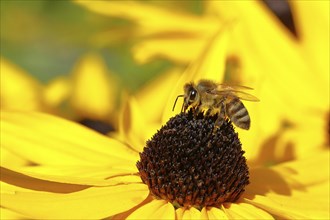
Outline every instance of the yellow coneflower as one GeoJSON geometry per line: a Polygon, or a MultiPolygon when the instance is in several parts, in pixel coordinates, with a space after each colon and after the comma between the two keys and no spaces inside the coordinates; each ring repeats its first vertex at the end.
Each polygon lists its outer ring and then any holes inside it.
{"type": "Polygon", "coordinates": [[[329,154],[317,154],[309,159],[280,164],[273,167],[261,167],[248,170],[239,140],[230,123],[225,123],[213,136],[214,119],[201,116],[197,119],[186,113],[175,116],[150,139],[140,154],[129,145],[106,137],[66,120],[39,113],[1,112],[1,149],[7,149],[38,165],[18,168],[2,165],[1,206],[28,218],[67,219],[101,219],[109,217],[135,219],[139,218],[162,219],[202,218],[207,219],[220,218],[271,219],[275,218],[324,219],[329,218],[329,175],[329,154]]]}
{"type": "Polygon", "coordinates": [[[72,73],[68,76],[61,76],[53,80],[48,85],[43,85],[31,76],[4,58],[1,59],[1,109],[10,110],[38,111],[47,112],[72,120],[80,121],[84,124],[85,119],[91,120],[105,124],[116,124],[116,117],[115,108],[117,105],[117,100],[118,80],[110,72],[101,56],[94,53],[90,53],[81,57],[73,69],[72,73]]]}
{"type": "MultiPolygon", "coordinates": [[[[329,166],[329,153],[318,153],[307,159],[283,163],[270,167],[248,167],[244,154],[245,146],[240,143],[239,139],[230,122],[226,121],[220,128],[214,131],[215,117],[194,116],[190,113],[181,113],[171,118],[156,132],[143,119],[146,112],[138,113],[138,103],[132,99],[121,119],[123,128],[120,141],[106,137],[72,122],[49,115],[39,113],[15,112],[1,112],[1,137],[1,148],[12,152],[28,160],[35,166],[13,167],[8,164],[2,164],[1,205],[7,210],[5,214],[18,215],[27,218],[69,219],[102,219],[106,218],[121,219],[263,219],[285,218],[314,219],[329,219],[329,166]],[[147,136],[149,140],[144,145],[140,144],[147,136]]],[[[218,34],[208,49],[209,53],[201,57],[201,62],[191,66],[188,70],[189,76],[198,78],[200,69],[210,70],[208,64],[212,63],[214,55],[223,44],[223,35],[218,34]]]]}

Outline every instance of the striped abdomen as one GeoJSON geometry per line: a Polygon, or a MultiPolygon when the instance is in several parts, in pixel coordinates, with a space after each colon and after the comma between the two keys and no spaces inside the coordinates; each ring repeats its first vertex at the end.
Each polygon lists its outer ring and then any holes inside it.
{"type": "Polygon", "coordinates": [[[243,104],[238,98],[236,98],[229,100],[226,104],[226,113],[230,120],[238,127],[248,130],[250,127],[250,118],[247,110],[243,104]]]}

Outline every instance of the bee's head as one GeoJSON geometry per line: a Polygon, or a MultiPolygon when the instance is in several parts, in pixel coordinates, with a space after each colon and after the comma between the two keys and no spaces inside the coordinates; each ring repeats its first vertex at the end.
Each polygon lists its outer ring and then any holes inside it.
{"type": "Polygon", "coordinates": [[[183,110],[186,111],[188,107],[196,107],[199,103],[199,99],[200,99],[198,91],[196,89],[194,84],[193,83],[189,83],[184,86],[184,99],[183,110]]]}
{"type": "Polygon", "coordinates": [[[184,94],[182,95],[178,95],[174,103],[174,105],[172,109],[173,112],[178,98],[183,97],[184,99],[183,106],[182,104],[181,112],[185,112],[189,107],[197,107],[200,101],[200,97],[198,92],[196,89],[194,84],[192,83],[186,83],[184,87],[184,94]]]}

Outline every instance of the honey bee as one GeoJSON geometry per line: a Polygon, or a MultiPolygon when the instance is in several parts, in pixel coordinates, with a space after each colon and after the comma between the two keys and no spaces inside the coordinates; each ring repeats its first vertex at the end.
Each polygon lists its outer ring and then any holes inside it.
{"type": "Polygon", "coordinates": [[[228,117],[237,127],[247,130],[250,128],[250,117],[247,110],[243,104],[241,100],[253,101],[256,102],[260,100],[254,96],[239,90],[247,89],[251,90],[252,88],[243,86],[219,84],[209,80],[201,80],[196,84],[192,83],[188,83],[184,85],[184,94],[177,96],[172,110],[174,110],[178,97],[183,97],[184,101],[182,106],[181,111],[186,112],[187,109],[191,109],[197,114],[202,112],[203,114],[211,116],[217,114],[216,127],[220,127],[225,119],[228,117]]]}

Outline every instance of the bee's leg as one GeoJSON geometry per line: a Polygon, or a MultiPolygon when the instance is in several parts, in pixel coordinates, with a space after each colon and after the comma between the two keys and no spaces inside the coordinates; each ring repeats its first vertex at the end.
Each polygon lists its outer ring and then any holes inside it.
{"type": "Polygon", "coordinates": [[[216,119],[214,130],[216,130],[216,129],[221,127],[225,119],[226,115],[225,109],[225,105],[224,101],[221,101],[219,104],[219,111],[217,121],[216,119]]]}
{"type": "Polygon", "coordinates": [[[205,116],[209,116],[213,114],[213,108],[208,108],[204,113],[205,116]]]}
{"type": "Polygon", "coordinates": [[[203,113],[204,116],[209,116],[211,113],[211,109],[206,106],[202,104],[200,104],[196,109],[196,113],[199,114],[199,113],[203,113]]]}
{"type": "Polygon", "coordinates": [[[192,108],[194,107],[190,108],[191,111],[194,116],[197,116],[198,112],[198,108],[192,108]]]}

